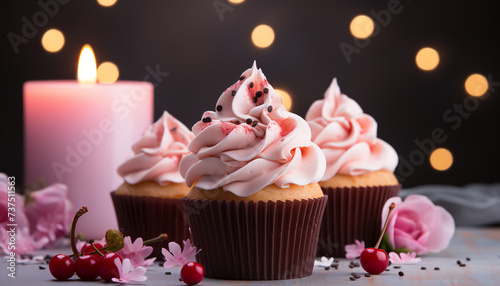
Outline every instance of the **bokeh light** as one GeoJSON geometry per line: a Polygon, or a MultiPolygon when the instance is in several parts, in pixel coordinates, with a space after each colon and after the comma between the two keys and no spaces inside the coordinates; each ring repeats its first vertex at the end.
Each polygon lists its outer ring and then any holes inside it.
{"type": "Polygon", "coordinates": [[[439,56],[438,52],[434,49],[429,47],[424,47],[418,52],[415,59],[417,66],[421,69],[425,71],[430,71],[436,68],[439,63],[439,56]]]}
{"type": "Polygon", "coordinates": [[[97,69],[97,80],[102,83],[112,83],[116,82],[119,76],[119,70],[117,66],[114,63],[110,62],[102,62],[97,69]]]}
{"type": "Polygon", "coordinates": [[[244,2],[246,0],[228,0],[229,3],[236,4],[240,4],[244,2]]]}
{"type": "Polygon", "coordinates": [[[453,157],[450,151],[444,148],[438,148],[433,151],[430,156],[430,163],[433,168],[439,171],[444,171],[450,168],[453,163],[453,157]]]}
{"type": "Polygon", "coordinates": [[[101,6],[108,7],[112,6],[118,1],[116,0],[97,0],[97,1],[101,6]]]}
{"type": "Polygon", "coordinates": [[[465,88],[467,93],[472,96],[482,96],[488,89],[488,82],[486,78],[483,75],[479,74],[472,74],[466,79],[465,84],[465,88]]]}
{"type": "Polygon", "coordinates": [[[255,27],[251,35],[252,43],[253,41],[254,45],[260,48],[266,48],[270,46],[273,42],[275,38],[274,30],[269,26],[264,24],[262,24],[256,27],[255,27]]]}
{"type": "Polygon", "coordinates": [[[355,17],[354,17],[352,21],[351,20],[350,29],[351,33],[354,37],[361,38],[361,39],[368,38],[373,33],[374,29],[374,24],[373,20],[369,17],[365,15],[359,15],[355,17]]]}
{"type": "Polygon", "coordinates": [[[48,29],[44,34],[41,41],[43,48],[47,51],[53,53],[60,51],[63,47],[65,43],[65,40],[64,36],[62,32],[56,29],[48,29]]]}
{"type": "Polygon", "coordinates": [[[286,110],[290,110],[292,106],[292,99],[289,93],[283,90],[279,89],[275,89],[276,92],[280,97],[282,101],[282,105],[284,106],[286,110]]]}

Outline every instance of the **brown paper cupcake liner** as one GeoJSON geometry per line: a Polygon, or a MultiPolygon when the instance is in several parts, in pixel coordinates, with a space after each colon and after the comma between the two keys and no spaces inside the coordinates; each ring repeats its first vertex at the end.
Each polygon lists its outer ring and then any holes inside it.
{"type": "Polygon", "coordinates": [[[201,250],[197,256],[197,261],[205,267],[205,276],[211,278],[241,280],[275,280],[299,278],[311,275],[313,270],[318,237],[322,217],[327,200],[325,196],[317,199],[271,202],[248,202],[197,200],[184,198],[183,202],[195,245],[201,250]]]}
{"type": "Polygon", "coordinates": [[[328,200],[322,222],[318,243],[318,247],[317,256],[338,257],[345,257],[345,244],[354,244],[355,240],[364,241],[366,247],[374,247],[381,231],[381,216],[383,206],[387,199],[398,195],[401,185],[396,186],[351,187],[337,188],[322,188],[324,194],[328,196],[328,200]]]}
{"type": "Polygon", "coordinates": [[[163,233],[168,235],[168,241],[151,244],[153,248],[153,252],[151,256],[163,260],[163,256],[161,250],[163,247],[168,249],[168,242],[174,241],[182,246],[182,241],[191,238],[185,218],[183,205],[181,199],[167,199],[154,197],[138,196],[119,195],[112,191],[111,195],[114,205],[120,230],[124,236],[131,236],[133,242],[138,236],[145,240],[154,238],[163,233]]]}

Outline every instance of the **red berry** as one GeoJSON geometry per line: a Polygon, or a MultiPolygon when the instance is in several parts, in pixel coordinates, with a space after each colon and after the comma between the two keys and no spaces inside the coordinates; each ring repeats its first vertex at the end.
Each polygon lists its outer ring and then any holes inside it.
{"type": "Polygon", "coordinates": [[[182,268],[180,274],[180,276],[184,283],[188,285],[195,285],[199,283],[203,279],[205,272],[204,268],[201,264],[194,262],[187,262],[182,268]]]}
{"type": "MultiPolygon", "coordinates": [[[[83,251],[85,255],[89,254],[93,252],[95,252],[95,250],[89,243],[85,244],[81,251],[83,251]]],[[[94,246],[101,251],[101,253],[105,254],[106,253],[104,250],[100,250],[104,247],[99,243],[94,243],[94,246]]],[[[99,259],[102,256],[98,253],[91,254],[99,259]]]]}
{"type": "Polygon", "coordinates": [[[98,270],[99,275],[104,281],[108,282],[112,280],[112,278],[119,278],[119,272],[117,267],[115,264],[115,259],[120,259],[122,262],[122,258],[117,254],[113,252],[108,252],[110,253],[107,253],[99,259],[99,263],[98,270]]]}
{"type": "Polygon", "coordinates": [[[383,272],[388,266],[389,258],[385,250],[376,248],[365,248],[361,253],[360,257],[360,261],[362,268],[366,271],[371,274],[379,274],[383,272]]]}
{"type": "Polygon", "coordinates": [[[49,263],[49,269],[52,276],[58,280],[66,280],[70,278],[74,275],[75,269],[74,263],[72,259],[68,256],[63,254],[59,254],[53,257],[52,257],[49,263]]]}
{"type": "Polygon", "coordinates": [[[99,259],[92,255],[87,255],[79,257],[75,260],[75,271],[78,277],[82,280],[86,281],[90,281],[94,280],[99,276],[98,273],[98,265],[99,259]]]}

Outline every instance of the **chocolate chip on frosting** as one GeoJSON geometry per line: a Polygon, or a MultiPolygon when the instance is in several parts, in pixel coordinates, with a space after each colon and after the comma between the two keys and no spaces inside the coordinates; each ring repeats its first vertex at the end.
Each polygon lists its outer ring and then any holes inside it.
{"type": "Polygon", "coordinates": [[[232,90],[231,93],[232,96],[235,96],[236,92],[235,90],[232,90]]]}
{"type": "Polygon", "coordinates": [[[250,125],[251,123],[252,125],[252,121],[253,122],[251,118],[247,118],[246,121],[246,123],[250,125]]]}
{"type": "Polygon", "coordinates": [[[253,127],[257,126],[258,125],[258,121],[253,121],[252,126],[253,127]]]}
{"type": "Polygon", "coordinates": [[[217,105],[216,110],[220,112],[220,110],[221,112],[223,108],[222,105],[217,105]]]}
{"type": "Polygon", "coordinates": [[[260,98],[262,95],[263,94],[262,91],[257,91],[255,95],[257,98],[260,98]]]}
{"type": "Polygon", "coordinates": [[[265,88],[264,87],[263,92],[267,94],[269,91],[269,89],[268,88],[265,88]]]}
{"type": "Polygon", "coordinates": [[[206,117],[201,120],[205,123],[208,123],[212,121],[210,117],[206,117]]]}
{"type": "Polygon", "coordinates": [[[254,103],[257,103],[258,99],[257,97],[253,97],[253,99],[252,99],[254,103]]]}
{"type": "Polygon", "coordinates": [[[254,86],[254,82],[251,82],[249,85],[250,88],[253,88],[254,86]]]}
{"type": "Polygon", "coordinates": [[[269,105],[267,109],[269,113],[271,113],[273,109],[274,108],[270,105],[270,107],[269,105]]]}
{"type": "Polygon", "coordinates": [[[243,75],[243,77],[242,75],[239,79],[240,81],[245,79],[247,77],[243,75]]]}

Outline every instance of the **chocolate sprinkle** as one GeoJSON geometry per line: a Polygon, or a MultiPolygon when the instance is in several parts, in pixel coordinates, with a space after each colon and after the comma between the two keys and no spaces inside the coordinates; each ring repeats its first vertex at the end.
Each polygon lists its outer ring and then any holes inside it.
{"type": "Polygon", "coordinates": [[[467,262],[468,261],[470,261],[472,260],[468,257],[466,257],[467,262]]]}
{"type": "Polygon", "coordinates": [[[208,123],[212,121],[210,117],[206,117],[201,120],[205,123],[208,123]]]}
{"type": "Polygon", "coordinates": [[[179,281],[182,281],[181,277],[180,279],[179,277],[179,281]]]}
{"type": "Polygon", "coordinates": [[[222,105],[218,105],[216,108],[216,110],[220,112],[220,110],[221,112],[223,108],[222,105]]]}
{"type": "Polygon", "coordinates": [[[392,263],[389,259],[388,266],[391,266],[392,263]]]}
{"type": "Polygon", "coordinates": [[[253,97],[253,99],[252,99],[254,103],[257,103],[258,99],[257,97],[253,97]]]}
{"type": "Polygon", "coordinates": [[[352,281],[355,281],[357,279],[351,276],[348,278],[352,281]]]}
{"type": "Polygon", "coordinates": [[[262,95],[262,91],[257,91],[255,95],[256,95],[257,98],[260,98],[262,95]]]}
{"type": "Polygon", "coordinates": [[[39,266],[39,269],[42,270],[47,269],[43,266],[39,266]]]}
{"type": "Polygon", "coordinates": [[[360,264],[356,262],[354,262],[353,265],[355,267],[360,267],[360,264]]]}
{"type": "Polygon", "coordinates": [[[165,275],[171,275],[171,272],[165,272],[165,275]]]}
{"type": "Polygon", "coordinates": [[[269,89],[268,88],[265,88],[264,87],[263,92],[267,94],[269,91],[269,89]]]}
{"type": "Polygon", "coordinates": [[[271,113],[273,109],[274,108],[270,105],[270,107],[269,105],[267,109],[269,113],[271,113]]]}
{"type": "Polygon", "coordinates": [[[402,267],[400,266],[395,266],[392,268],[399,269],[402,267]]]}
{"type": "Polygon", "coordinates": [[[467,264],[461,264],[458,266],[463,267],[467,266],[465,265],[467,264]]]}
{"type": "Polygon", "coordinates": [[[463,263],[459,260],[457,260],[457,264],[459,264],[459,265],[463,263]]]}
{"type": "Polygon", "coordinates": [[[370,277],[372,276],[368,273],[364,274],[365,277],[370,277]]]}
{"type": "Polygon", "coordinates": [[[325,270],[330,270],[330,267],[325,267],[325,270]]]}
{"type": "Polygon", "coordinates": [[[421,267],[421,270],[426,270],[426,267],[421,267]]]}
{"type": "Polygon", "coordinates": [[[251,123],[252,125],[252,121],[253,122],[251,118],[247,118],[246,121],[246,123],[250,125],[251,123]]]}
{"type": "Polygon", "coordinates": [[[258,121],[253,121],[252,126],[252,127],[256,127],[258,125],[258,121]]]}
{"type": "Polygon", "coordinates": [[[388,268],[386,268],[385,271],[390,271],[390,269],[388,268]]]}
{"type": "Polygon", "coordinates": [[[441,269],[439,267],[435,267],[435,268],[433,269],[437,271],[441,269]]]}
{"type": "Polygon", "coordinates": [[[353,273],[350,274],[355,278],[358,279],[361,277],[359,274],[353,272],[353,273]]]}
{"type": "Polygon", "coordinates": [[[404,276],[404,272],[400,271],[398,273],[399,276],[404,276]]]}
{"type": "Polygon", "coordinates": [[[161,261],[159,264],[160,267],[163,267],[164,265],[163,261],[162,263],[161,261]]]}
{"type": "Polygon", "coordinates": [[[239,79],[240,81],[245,79],[247,77],[243,75],[243,77],[242,75],[239,79]]]}
{"type": "Polygon", "coordinates": [[[235,96],[236,92],[235,90],[232,90],[231,93],[232,96],[235,96]]]}
{"type": "Polygon", "coordinates": [[[252,81],[249,85],[250,88],[253,88],[254,87],[254,83],[252,81]]]}

